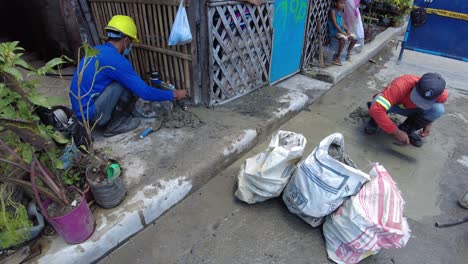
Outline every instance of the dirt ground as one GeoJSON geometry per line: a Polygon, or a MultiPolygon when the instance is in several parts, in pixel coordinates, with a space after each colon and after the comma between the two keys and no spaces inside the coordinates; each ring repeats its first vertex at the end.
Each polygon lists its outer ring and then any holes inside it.
{"type": "MultiPolygon", "coordinates": [[[[281,129],[302,133],[307,139],[306,156],[327,135],[338,131],[344,135],[347,153],[362,170],[369,171],[371,162],[380,162],[390,173],[398,185],[406,202],[404,213],[408,219],[413,235],[404,249],[382,250],[379,254],[370,257],[360,263],[465,263],[468,258],[468,223],[448,228],[437,228],[433,225],[437,221],[465,217],[468,213],[456,205],[457,199],[468,186],[468,142],[465,137],[468,130],[468,91],[465,85],[468,80],[468,64],[432,56],[408,52],[400,65],[396,65],[397,51],[390,45],[373,59],[378,63],[365,65],[334,87],[309,108],[285,124],[281,129]],[[430,71],[439,71],[447,80],[450,97],[446,107],[446,114],[434,124],[432,133],[422,148],[397,146],[392,138],[382,132],[374,136],[368,136],[363,133],[364,124],[366,120],[365,103],[388,82],[402,74],[421,74],[430,71]]],[[[312,228],[288,211],[280,198],[254,205],[247,205],[234,198],[237,174],[244,159],[263,151],[269,142],[263,142],[235,163],[154,223],[104,259],[100,263],[331,263],[327,258],[324,240],[321,228],[312,228]]]]}

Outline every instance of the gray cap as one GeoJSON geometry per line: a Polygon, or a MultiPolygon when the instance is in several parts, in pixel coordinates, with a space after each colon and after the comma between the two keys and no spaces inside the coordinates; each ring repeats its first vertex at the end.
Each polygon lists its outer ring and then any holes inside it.
{"type": "Polygon", "coordinates": [[[443,92],[446,86],[446,82],[440,74],[436,73],[425,73],[421,78],[414,88],[413,88],[411,92],[410,97],[413,103],[420,108],[426,110],[430,109],[435,102],[436,98],[440,96],[443,92]]]}

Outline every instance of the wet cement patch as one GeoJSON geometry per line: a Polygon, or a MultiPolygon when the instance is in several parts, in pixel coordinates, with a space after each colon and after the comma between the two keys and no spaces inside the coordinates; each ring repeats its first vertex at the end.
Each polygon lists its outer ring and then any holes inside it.
{"type": "Polygon", "coordinates": [[[256,91],[244,96],[242,100],[236,100],[227,104],[215,107],[216,108],[226,109],[246,116],[264,118],[270,118],[272,113],[281,108],[286,108],[289,106],[289,102],[281,102],[271,99],[276,98],[280,98],[288,94],[288,92],[286,89],[270,86],[266,86],[260,90],[256,91]],[[257,107],[260,105],[261,107],[257,107]]]}

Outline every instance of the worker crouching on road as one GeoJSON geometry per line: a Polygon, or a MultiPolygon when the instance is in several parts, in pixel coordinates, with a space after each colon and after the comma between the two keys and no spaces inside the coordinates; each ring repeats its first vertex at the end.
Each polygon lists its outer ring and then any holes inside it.
{"type": "Polygon", "coordinates": [[[118,15],[112,17],[105,29],[108,37],[107,43],[93,47],[100,52],[90,62],[84,71],[80,87],[78,87],[78,76],[84,64],[82,59],[80,63],[80,68],[75,70],[70,89],[70,97],[73,109],[79,118],[88,120],[104,130],[104,136],[108,137],[131,131],[137,128],[140,122],[131,116],[133,95],[149,101],[164,101],[181,100],[186,97],[186,90],[169,91],[157,89],[147,85],[137,74],[129,61],[125,56],[129,55],[133,42],[138,42],[136,25],[131,17],[118,15]],[[76,97],[79,93],[83,97],[81,101],[84,116],[82,116],[79,103],[76,97]],[[96,74],[95,62],[99,60],[99,67],[104,69],[96,74]]]}
{"type": "Polygon", "coordinates": [[[364,131],[368,134],[375,134],[379,128],[392,135],[402,144],[411,144],[417,147],[421,147],[423,143],[422,137],[427,137],[430,133],[432,123],[443,115],[445,110],[443,103],[447,102],[448,93],[445,88],[446,82],[440,74],[436,73],[426,73],[421,77],[410,75],[406,75],[399,77],[392,81],[390,85],[386,87],[384,91],[374,96],[374,101],[368,103],[371,118],[364,131]],[[388,117],[387,113],[394,113],[408,117],[403,123],[397,126],[388,117]],[[417,132],[422,129],[419,135],[417,132]]]}

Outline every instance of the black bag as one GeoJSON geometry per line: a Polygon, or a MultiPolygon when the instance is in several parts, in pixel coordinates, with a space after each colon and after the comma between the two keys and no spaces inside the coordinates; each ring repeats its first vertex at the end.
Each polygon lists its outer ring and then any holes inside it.
{"type": "Polygon", "coordinates": [[[69,139],[73,138],[75,145],[79,148],[81,145],[88,146],[88,142],[86,130],[82,123],[76,118],[74,111],[66,107],[62,106],[56,106],[50,109],[44,107],[38,106],[35,111],[44,125],[48,126],[50,125],[63,134],[63,136],[69,139]],[[59,109],[62,110],[62,118],[59,117],[53,112],[59,109]]]}
{"type": "Polygon", "coordinates": [[[419,27],[425,24],[427,20],[427,14],[425,9],[423,8],[419,8],[412,10],[410,14],[411,18],[412,25],[415,27],[419,27]]]}

